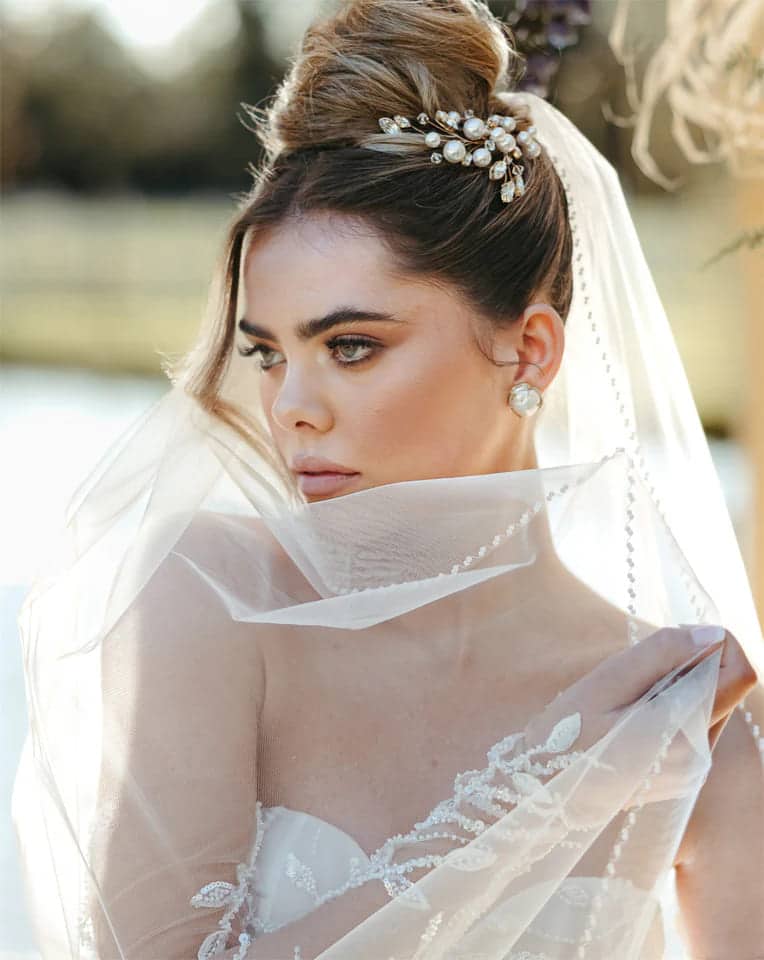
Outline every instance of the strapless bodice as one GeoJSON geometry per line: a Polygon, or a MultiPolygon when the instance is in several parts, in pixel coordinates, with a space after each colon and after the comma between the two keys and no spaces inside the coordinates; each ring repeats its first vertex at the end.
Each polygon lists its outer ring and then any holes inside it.
{"type": "Polygon", "coordinates": [[[265,929],[276,929],[310,912],[329,892],[343,888],[351,876],[370,865],[370,859],[354,838],[341,829],[314,815],[282,806],[262,807],[262,822],[265,833],[258,857],[259,869],[255,872],[254,885],[258,906],[257,917],[265,929]]]}
{"type": "MultiPolygon", "coordinates": [[[[245,936],[253,943],[261,934],[275,931],[307,915],[322,903],[357,885],[373,867],[373,861],[352,836],[336,826],[312,814],[282,806],[260,806],[260,843],[252,885],[256,909],[245,936]]],[[[653,893],[642,890],[623,877],[611,877],[606,890],[602,877],[571,876],[564,879],[505,960],[575,960],[576,948],[570,941],[570,930],[584,929],[595,897],[607,899],[607,926],[599,928],[594,942],[589,944],[586,960],[613,960],[613,943],[629,944],[635,934],[650,928],[639,955],[639,960],[661,960],[664,956],[664,938],[660,903],[653,893]]],[[[295,957],[302,957],[299,944],[295,944],[295,957]]],[[[198,954],[204,960],[203,945],[198,954]]]]}
{"type": "MultiPolygon", "coordinates": [[[[552,764],[534,764],[534,776],[522,769],[531,751],[523,751],[523,734],[513,732],[487,751],[488,766],[456,775],[452,795],[435,806],[408,834],[391,837],[368,855],[356,839],[337,826],[307,812],[281,805],[267,807],[257,800],[255,840],[248,862],[237,864],[236,883],[212,879],[190,899],[193,907],[228,908],[216,929],[207,936],[198,950],[198,960],[211,960],[225,950],[237,922],[243,958],[257,938],[298,921],[321,906],[370,881],[383,883],[391,899],[401,893],[416,895],[417,887],[407,876],[416,864],[436,868],[457,849],[438,855],[427,841],[450,837],[469,859],[470,843],[503,808],[496,801],[505,795],[508,781],[525,796],[545,789],[539,778],[548,775],[552,764]],[[246,916],[236,918],[246,904],[246,916]]],[[[540,890],[542,906],[504,960],[577,960],[577,945],[587,940],[586,960],[612,960],[616,956],[639,960],[660,960],[664,957],[660,902],[655,890],[646,890],[626,874],[608,870],[607,877],[570,874],[553,887],[540,890]],[[637,954],[629,949],[637,939],[643,945],[637,954]],[[592,910],[600,917],[595,927],[591,926],[592,910]]],[[[542,748],[553,755],[557,770],[581,756],[570,749],[580,734],[581,716],[577,713],[558,721],[542,748]]],[[[514,897],[501,905],[511,916],[514,897]]],[[[517,894],[535,898],[535,886],[517,894]]],[[[300,945],[295,943],[295,957],[302,957],[300,945]]]]}
{"type": "MultiPolygon", "coordinates": [[[[330,890],[340,889],[359,871],[369,867],[372,861],[354,838],[341,829],[312,814],[282,806],[262,807],[265,838],[259,853],[259,871],[255,876],[255,888],[258,898],[258,918],[265,927],[274,930],[309,913],[330,890]]],[[[603,894],[602,877],[575,876],[563,879],[556,894],[544,907],[523,938],[523,946],[509,954],[508,960],[537,960],[574,960],[573,948],[554,942],[554,928],[560,922],[556,918],[565,916],[565,925],[569,925],[571,912],[578,914],[583,929],[595,894],[603,894]],[[546,942],[542,952],[530,950],[524,945],[534,938],[546,942]]],[[[632,924],[645,921],[645,906],[653,913],[655,904],[651,897],[624,878],[615,877],[609,881],[607,897],[612,902],[621,904],[618,913],[609,914],[611,926],[619,923],[626,934],[632,924]]],[[[645,960],[663,957],[662,929],[656,922],[649,941],[639,956],[645,960]]],[[[613,955],[590,949],[586,956],[592,960],[613,960],[613,955]]],[[[607,931],[599,930],[601,937],[607,931]]]]}

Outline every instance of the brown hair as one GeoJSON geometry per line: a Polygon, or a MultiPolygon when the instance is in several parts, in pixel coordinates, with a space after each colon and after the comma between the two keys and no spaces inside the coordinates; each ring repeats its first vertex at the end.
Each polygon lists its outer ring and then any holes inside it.
{"type": "MultiPolygon", "coordinates": [[[[224,252],[223,301],[205,337],[184,360],[187,389],[207,409],[247,436],[264,453],[261,436],[243,412],[224,402],[218,393],[234,344],[241,265],[247,239],[288,219],[319,211],[342,214],[371,226],[388,250],[397,269],[457,290],[474,308],[477,317],[496,327],[512,324],[540,291],[565,320],[572,295],[572,242],[563,185],[544,150],[534,159],[524,159],[526,192],[506,204],[501,201],[498,182],[490,180],[486,170],[431,163],[429,150],[387,152],[359,145],[380,139],[379,117],[400,114],[413,118],[423,111],[434,118],[436,110],[473,110],[477,117],[508,113],[507,104],[496,95],[513,91],[525,68],[508,25],[497,19],[481,0],[341,0],[334,13],[309,25],[288,72],[266,111],[242,103],[265,150],[263,167],[252,171],[255,183],[229,230],[224,252]]],[[[519,131],[533,124],[524,107],[512,108],[519,131]]]]}

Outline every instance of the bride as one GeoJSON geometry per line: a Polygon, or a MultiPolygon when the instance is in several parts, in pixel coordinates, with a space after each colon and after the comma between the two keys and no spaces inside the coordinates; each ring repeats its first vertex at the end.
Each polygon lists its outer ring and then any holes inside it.
{"type": "Polygon", "coordinates": [[[42,958],[369,960],[601,960],[667,957],[661,904],[667,881],[676,877],[679,931],[693,959],[764,957],[763,770],[760,753],[762,641],[746,576],[692,396],[613,168],[566,118],[538,96],[511,92],[522,68],[509,31],[477,0],[344,0],[333,15],[313,23],[268,112],[248,108],[267,158],[230,229],[225,264],[198,343],[170,373],[173,388],[115,445],[73,498],[57,552],[21,610],[31,730],[14,787],[14,818],[42,958]]]}

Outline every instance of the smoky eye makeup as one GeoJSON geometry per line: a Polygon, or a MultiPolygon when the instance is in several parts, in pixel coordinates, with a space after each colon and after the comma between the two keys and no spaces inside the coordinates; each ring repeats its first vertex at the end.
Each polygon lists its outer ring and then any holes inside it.
{"type": "MultiPolygon", "coordinates": [[[[336,335],[328,340],[325,345],[338,364],[347,367],[357,367],[376,356],[384,347],[380,342],[371,338],[354,334],[336,335]]],[[[267,370],[279,363],[270,362],[268,358],[280,351],[261,342],[257,342],[253,344],[239,345],[238,350],[239,354],[245,357],[257,355],[257,366],[262,370],[267,370]]]]}
{"type": "Polygon", "coordinates": [[[334,336],[326,345],[341,364],[356,366],[365,362],[380,352],[384,348],[378,341],[357,335],[334,336]],[[355,351],[355,355],[343,354],[343,350],[355,351]]]}
{"type": "Polygon", "coordinates": [[[237,349],[239,354],[244,357],[256,356],[255,364],[258,369],[264,371],[275,365],[267,359],[271,354],[276,354],[280,352],[263,343],[258,342],[253,344],[239,345],[237,349]]]}

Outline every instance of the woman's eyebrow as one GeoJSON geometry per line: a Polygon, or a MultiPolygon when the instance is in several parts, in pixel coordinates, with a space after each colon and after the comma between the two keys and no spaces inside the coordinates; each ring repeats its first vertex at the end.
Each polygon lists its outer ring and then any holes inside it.
{"type": "MultiPolygon", "coordinates": [[[[296,335],[299,340],[308,340],[340,324],[368,322],[392,322],[400,324],[408,323],[408,321],[387,313],[359,308],[342,306],[333,310],[322,317],[301,321],[296,328],[296,335]]],[[[273,332],[242,317],[238,325],[240,330],[246,334],[274,341],[278,339],[273,332]]]]}

